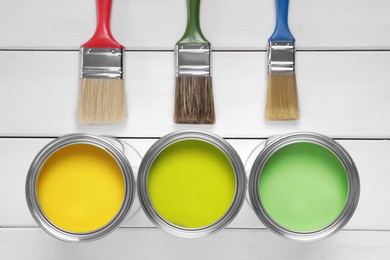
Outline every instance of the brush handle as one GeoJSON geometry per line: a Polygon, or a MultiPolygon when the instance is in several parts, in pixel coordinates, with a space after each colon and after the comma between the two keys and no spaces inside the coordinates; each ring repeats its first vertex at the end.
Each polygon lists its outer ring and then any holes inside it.
{"type": "Polygon", "coordinates": [[[112,0],[96,0],[97,12],[97,25],[96,30],[94,34],[90,40],[82,45],[81,47],[88,48],[125,48],[115,40],[111,32],[110,25],[110,18],[111,14],[112,0]]]}
{"type": "Polygon", "coordinates": [[[186,30],[184,34],[180,40],[179,40],[178,44],[209,44],[209,42],[204,36],[201,30],[200,21],[200,0],[187,0],[187,7],[188,17],[186,30]]]}
{"type": "Polygon", "coordinates": [[[289,0],[276,0],[276,12],[277,16],[276,21],[276,26],[274,31],[271,37],[270,37],[269,41],[274,42],[295,42],[295,39],[291,33],[288,24],[288,16],[289,0]]]}

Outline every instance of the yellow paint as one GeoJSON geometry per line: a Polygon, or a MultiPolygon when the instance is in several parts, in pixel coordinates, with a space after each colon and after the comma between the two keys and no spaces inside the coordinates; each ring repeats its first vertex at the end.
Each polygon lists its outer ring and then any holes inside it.
{"type": "Polygon", "coordinates": [[[53,224],[62,229],[70,232],[81,233],[85,233],[93,231],[103,227],[111,221],[116,215],[120,209],[123,201],[125,192],[123,175],[121,170],[115,159],[108,153],[102,149],[92,145],[84,144],[75,144],[60,149],[50,156],[46,161],[40,171],[37,184],[37,194],[39,205],[45,215],[53,224]]]}
{"type": "Polygon", "coordinates": [[[173,144],[164,149],[157,157],[153,163],[149,172],[147,185],[149,197],[154,208],[159,215],[167,221],[175,225],[186,228],[200,228],[208,226],[214,223],[224,216],[232,204],[235,195],[236,185],[236,180],[234,170],[230,161],[225,154],[213,145],[203,141],[195,140],[184,140],[173,144]]]}

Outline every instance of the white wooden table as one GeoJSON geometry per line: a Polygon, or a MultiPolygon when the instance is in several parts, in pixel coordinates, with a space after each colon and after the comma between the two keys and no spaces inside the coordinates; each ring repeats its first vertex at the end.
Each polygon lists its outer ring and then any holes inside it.
{"type": "Polygon", "coordinates": [[[263,118],[266,89],[266,44],[274,25],[274,0],[204,0],[202,6],[202,23],[205,34],[213,44],[213,74],[217,122],[214,126],[191,126],[175,125],[172,120],[174,88],[174,45],[184,31],[186,16],[185,0],[114,0],[112,26],[116,39],[126,46],[126,82],[129,117],[127,123],[119,126],[78,126],[74,120],[78,86],[78,48],[95,30],[95,1],[63,0],[14,0],[0,5],[0,259],[258,259],[390,259],[390,55],[390,0],[290,0],[290,27],[297,40],[297,75],[302,119],[294,122],[266,122],[263,118]],[[74,132],[116,135],[125,139],[143,154],[156,139],[172,131],[191,128],[211,131],[227,138],[245,161],[251,150],[264,139],[273,135],[297,131],[314,131],[334,137],[347,148],[357,164],[361,179],[361,200],[355,215],[346,227],[335,236],[319,242],[304,244],[283,240],[265,229],[247,204],[227,230],[205,239],[188,241],[172,237],[155,228],[141,212],[108,237],[95,242],[83,244],[68,244],[55,240],[39,229],[31,217],[25,202],[24,191],[25,177],[30,163],[38,150],[55,137],[74,132]]]}

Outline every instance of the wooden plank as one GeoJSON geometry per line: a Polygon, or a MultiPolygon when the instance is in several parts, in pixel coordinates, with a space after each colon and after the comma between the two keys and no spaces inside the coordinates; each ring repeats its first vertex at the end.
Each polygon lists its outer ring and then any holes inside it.
{"type": "Polygon", "coordinates": [[[78,52],[52,52],[0,52],[0,59],[4,65],[0,90],[0,135],[44,135],[55,136],[73,132],[85,132],[111,134],[119,136],[158,137],[175,130],[193,128],[212,131],[226,137],[264,137],[276,134],[297,131],[315,131],[336,137],[390,137],[390,101],[390,91],[387,74],[390,70],[390,52],[298,52],[297,57],[297,76],[301,113],[300,121],[274,122],[266,122],[263,117],[266,91],[266,54],[262,52],[215,52],[213,57],[213,77],[217,122],[214,126],[199,126],[177,125],[173,124],[174,72],[174,60],[172,52],[126,52],[126,81],[129,117],[125,124],[112,126],[78,126],[75,121],[75,112],[78,89],[78,52]]]}
{"type": "Polygon", "coordinates": [[[58,241],[38,229],[0,229],[0,255],[5,259],[28,259],[32,260],[53,259],[165,259],[236,259],[279,259],[303,260],[310,259],[321,259],[325,260],[344,259],[364,260],[369,259],[389,259],[390,232],[343,231],[328,239],[313,243],[299,243],[288,241],[278,237],[267,230],[226,230],[209,238],[194,240],[187,240],[175,238],[165,234],[161,231],[154,229],[119,229],[109,236],[95,242],[79,244],[71,244],[58,241]]]}
{"type": "MultiPolygon", "coordinates": [[[[346,0],[342,1],[332,0],[316,2],[309,0],[296,0],[291,2],[290,13],[290,27],[297,40],[297,49],[376,49],[387,48],[390,44],[390,36],[387,32],[390,28],[390,2],[386,0],[346,0]]],[[[36,49],[76,49],[93,34],[95,23],[95,10],[94,1],[60,0],[47,1],[43,0],[35,0],[33,5],[27,0],[13,0],[2,6],[0,13],[0,36],[1,34],[0,48],[21,49],[25,48],[36,49]]],[[[167,49],[171,50],[176,42],[184,32],[186,20],[186,10],[185,1],[169,0],[162,1],[158,0],[138,1],[134,0],[116,0],[113,7],[112,24],[113,32],[117,39],[129,49],[167,49]]],[[[272,34],[275,21],[274,1],[234,0],[215,0],[202,2],[201,19],[204,33],[213,44],[215,49],[265,49],[268,37],[272,34]]]]}
{"type": "Polygon", "coordinates": [[[334,0],[322,1],[300,0],[290,1],[290,28],[297,40],[297,75],[302,119],[295,122],[265,122],[263,116],[266,87],[266,54],[267,40],[273,30],[275,17],[274,1],[236,0],[202,1],[201,20],[204,33],[213,45],[213,76],[217,118],[217,124],[213,126],[181,126],[172,123],[174,74],[173,47],[185,29],[186,13],[185,0],[114,0],[112,26],[114,36],[130,50],[126,55],[126,83],[129,106],[129,119],[124,125],[110,126],[78,126],[74,120],[78,83],[78,47],[93,34],[95,23],[95,1],[59,0],[12,0],[0,7],[0,66],[1,70],[0,101],[0,259],[125,259],[300,259],[390,259],[390,230],[389,217],[390,191],[388,187],[390,172],[387,162],[390,155],[390,140],[390,128],[390,90],[387,76],[390,70],[390,20],[390,0],[334,0]],[[332,238],[317,243],[303,244],[283,240],[264,228],[247,203],[228,229],[210,238],[190,241],[172,237],[155,228],[141,211],[107,238],[87,244],[68,244],[53,239],[36,226],[28,211],[24,196],[24,184],[28,167],[38,150],[52,139],[48,138],[3,138],[15,136],[56,136],[73,132],[85,132],[147,139],[127,139],[143,155],[156,138],[176,130],[192,128],[214,132],[225,137],[237,138],[229,140],[245,162],[251,150],[262,140],[248,140],[295,131],[314,131],[340,138],[356,138],[360,140],[341,140],[354,159],[360,172],[362,188],[360,202],[355,214],[345,229],[332,238]]]}
{"type": "MultiPolygon", "coordinates": [[[[388,218],[390,213],[389,208],[382,205],[390,205],[390,191],[387,184],[390,182],[390,171],[387,166],[387,161],[390,154],[390,141],[341,141],[354,159],[360,172],[361,182],[361,194],[360,203],[356,213],[346,228],[351,229],[390,230],[390,225],[388,218]]],[[[2,207],[2,214],[0,214],[0,226],[37,226],[31,217],[25,202],[24,184],[28,168],[35,155],[50,139],[12,139],[0,139],[0,153],[2,156],[0,167],[0,204],[2,207]]],[[[232,228],[260,228],[264,227],[260,222],[248,204],[246,203],[238,216],[230,226],[232,228]]],[[[244,162],[245,162],[251,151],[262,141],[258,140],[228,140],[238,152],[244,162]]],[[[136,216],[125,223],[124,226],[129,227],[153,227],[151,223],[141,211],[136,216]]],[[[126,140],[131,144],[143,155],[155,140],[144,140],[126,140]]]]}

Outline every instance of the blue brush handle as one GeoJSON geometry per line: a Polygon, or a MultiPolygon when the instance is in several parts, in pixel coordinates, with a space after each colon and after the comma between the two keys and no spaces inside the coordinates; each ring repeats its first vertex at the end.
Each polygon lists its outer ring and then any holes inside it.
{"type": "Polygon", "coordinates": [[[288,22],[288,14],[289,0],[276,0],[276,14],[277,12],[276,26],[274,31],[272,35],[269,39],[269,41],[274,42],[280,41],[283,42],[295,42],[295,39],[291,33],[289,29],[288,22]]]}

